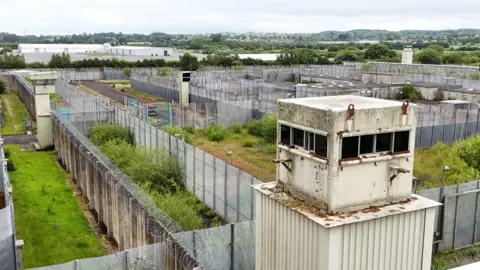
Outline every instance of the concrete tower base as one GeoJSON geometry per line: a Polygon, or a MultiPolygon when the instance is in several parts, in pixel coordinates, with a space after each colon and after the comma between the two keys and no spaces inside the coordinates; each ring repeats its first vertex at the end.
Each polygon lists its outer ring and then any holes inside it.
{"type": "Polygon", "coordinates": [[[255,185],[256,195],[256,270],[270,269],[333,270],[353,269],[378,270],[388,269],[393,270],[401,269],[416,270],[425,270],[430,269],[431,261],[435,207],[441,204],[419,196],[414,195],[402,202],[380,207],[371,207],[363,210],[331,215],[326,215],[326,209],[321,209],[308,205],[292,196],[277,190],[275,182],[255,185]]]}

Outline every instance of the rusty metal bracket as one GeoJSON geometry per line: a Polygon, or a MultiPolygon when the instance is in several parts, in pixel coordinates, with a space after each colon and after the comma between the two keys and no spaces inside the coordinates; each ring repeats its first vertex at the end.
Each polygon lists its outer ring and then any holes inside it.
{"type": "Polygon", "coordinates": [[[406,115],[408,114],[408,110],[409,102],[408,100],[404,100],[402,106],[402,115],[406,115]]]}
{"type": "Polygon", "coordinates": [[[390,171],[394,171],[393,175],[389,178],[390,186],[392,185],[392,181],[401,173],[408,173],[411,171],[407,169],[394,166],[389,166],[390,171]]]}
{"type": "Polygon", "coordinates": [[[290,162],[292,162],[292,159],[274,159],[273,162],[276,163],[280,163],[290,172],[291,172],[291,168],[285,163],[290,162]]]}
{"type": "Polygon", "coordinates": [[[348,120],[353,118],[355,114],[355,111],[354,106],[355,105],[351,104],[348,106],[347,113],[347,118],[348,120]]]}

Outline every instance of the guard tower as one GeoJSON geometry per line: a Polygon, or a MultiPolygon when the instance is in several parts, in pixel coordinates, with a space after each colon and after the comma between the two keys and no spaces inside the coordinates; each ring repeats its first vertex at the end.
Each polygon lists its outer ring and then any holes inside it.
{"type": "Polygon", "coordinates": [[[278,114],[277,165],[277,181],[253,186],[256,190],[256,269],[326,269],[330,270],[347,269],[430,269],[431,253],[433,237],[434,208],[438,203],[411,193],[414,143],[416,123],[416,107],[406,101],[401,102],[349,95],[279,100],[278,114]]]}
{"type": "Polygon", "coordinates": [[[34,87],[35,97],[36,118],[37,128],[37,136],[38,144],[34,145],[38,149],[43,149],[49,147],[53,145],[52,126],[51,112],[50,101],[50,94],[55,93],[55,85],[57,78],[57,72],[39,72],[37,73],[30,73],[29,75],[32,81],[34,87]]]}
{"type": "Polygon", "coordinates": [[[405,45],[402,54],[402,64],[412,64],[413,62],[413,50],[412,45],[405,45]]]}
{"type": "Polygon", "coordinates": [[[189,102],[189,85],[191,76],[191,72],[189,71],[184,71],[179,73],[179,82],[180,80],[179,87],[179,92],[180,94],[179,99],[179,103],[186,104],[190,103],[189,102]]]}

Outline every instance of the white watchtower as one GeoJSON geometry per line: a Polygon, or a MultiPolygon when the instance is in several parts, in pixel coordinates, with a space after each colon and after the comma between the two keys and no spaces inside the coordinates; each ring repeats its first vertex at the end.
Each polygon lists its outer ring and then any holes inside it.
{"type": "Polygon", "coordinates": [[[30,73],[29,76],[31,80],[34,87],[35,101],[36,116],[37,130],[37,136],[38,144],[35,145],[37,149],[43,149],[52,146],[53,144],[52,126],[50,98],[50,94],[55,93],[55,85],[57,78],[57,72],[38,72],[36,73],[30,73]]]}
{"type": "Polygon", "coordinates": [[[256,191],[256,269],[410,269],[429,269],[433,237],[434,208],[439,203],[412,194],[413,155],[416,123],[416,107],[408,103],[355,96],[330,96],[322,97],[279,100],[278,112],[277,182],[255,185],[256,191]]]}

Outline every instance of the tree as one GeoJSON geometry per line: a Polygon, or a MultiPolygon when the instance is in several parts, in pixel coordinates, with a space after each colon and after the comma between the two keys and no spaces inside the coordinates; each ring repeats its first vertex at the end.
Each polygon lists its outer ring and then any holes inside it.
{"type": "Polygon", "coordinates": [[[0,69],[16,69],[25,68],[26,66],[25,59],[23,55],[8,54],[4,54],[0,56],[0,69]]]}
{"type": "Polygon", "coordinates": [[[415,87],[413,85],[409,84],[406,84],[402,86],[402,88],[398,91],[400,91],[397,96],[397,100],[404,100],[406,99],[412,102],[415,102],[422,99],[422,96],[419,90],[418,92],[415,87]]]}
{"type": "Polygon", "coordinates": [[[48,64],[49,67],[52,68],[68,68],[72,67],[71,59],[69,54],[61,53],[63,54],[53,54],[48,64]]]}
{"type": "Polygon", "coordinates": [[[425,49],[415,54],[416,60],[421,63],[424,64],[441,64],[442,62],[442,57],[439,52],[433,49],[429,48],[430,49],[425,49]]]}
{"type": "Polygon", "coordinates": [[[220,33],[216,34],[212,34],[210,37],[212,42],[217,43],[219,43],[222,39],[222,34],[220,33]]]}
{"type": "Polygon", "coordinates": [[[428,49],[432,49],[436,51],[440,54],[443,54],[445,49],[444,47],[440,45],[433,44],[431,45],[430,45],[426,48],[428,49]]]}
{"type": "Polygon", "coordinates": [[[365,59],[375,59],[388,58],[392,58],[397,56],[395,51],[390,49],[387,45],[383,44],[376,44],[369,47],[368,48],[365,53],[364,56],[365,59]]]}
{"type": "Polygon", "coordinates": [[[198,70],[199,66],[199,63],[197,57],[190,55],[192,54],[186,53],[184,55],[180,57],[179,63],[179,67],[183,70],[194,71],[198,70]]]}
{"type": "Polygon", "coordinates": [[[353,61],[357,62],[359,61],[363,61],[363,59],[361,55],[361,51],[353,51],[341,50],[341,52],[340,50],[335,58],[336,61],[353,61]]]}
{"type": "Polygon", "coordinates": [[[123,73],[127,76],[130,76],[132,72],[131,68],[130,67],[126,67],[123,69],[123,73]]]}
{"type": "Polygon", "coordinates": [[[3,94],[6,90],[6,88],[4,83],[1,79],[0,82],[0,94],[3,94]]]}

